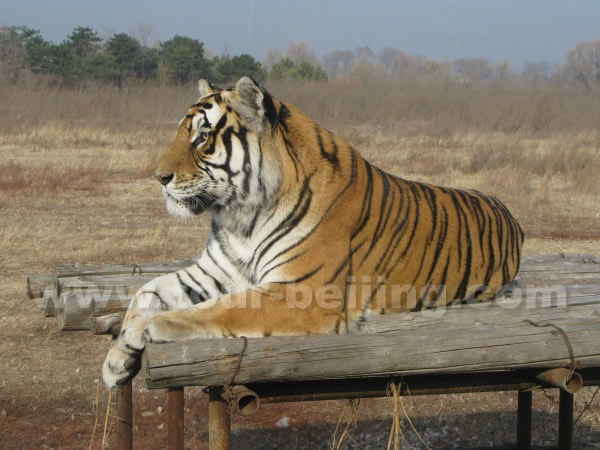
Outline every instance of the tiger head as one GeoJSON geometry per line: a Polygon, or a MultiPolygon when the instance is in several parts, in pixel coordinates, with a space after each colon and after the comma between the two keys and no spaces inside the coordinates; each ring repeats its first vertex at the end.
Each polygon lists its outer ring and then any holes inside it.
{"type": "Polygon", "coordinates": [[[188,111],[180,123],[175,139],[159,162],[155,175],[161,185],[169,213],[181,217],[191,217],[209,209],[220,210],[261,207],[278,188],[280,180],[279,164],[273,135],[277,119],[275,100],[250,77],[242,77],[234,88],[216,89],[203,79],[199,81],[200,98],[188,111]]]}

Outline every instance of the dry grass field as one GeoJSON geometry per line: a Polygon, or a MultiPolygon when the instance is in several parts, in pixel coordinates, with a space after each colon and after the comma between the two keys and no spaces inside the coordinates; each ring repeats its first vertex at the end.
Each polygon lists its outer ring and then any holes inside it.
{"type": "MultiPolygon", "coordinates": [[[[63,262],[93,263],[162,261],[194,256],[200,251],[208,230],[208,216],[193,222],[183,222],[167,217],[157,183],[150,176],[154,162],[173,137],[177,121],[195,98],[194,88],[132,86],[124,89],[94,88],[67,91],[33,84],[19,87],[0,86],[0,255],[0,448],[88,448],[97,415],[100,420],[91,447],[100,448],[108,392],[98,385],[101,363],[110,344],[109,337],[93,337],[88,333],[57,333],[53,319],[45,319],[24,293],[27,274],[49,271],[53,265],[63,262]]],[[[496,195],[506,203],[525,228],[527,254],[558,252],[600,253],[600,95],[592,93],[513,86],[388,86],[363,80],[341,80],[327,84],[271,84],[273,93],[293,102],[358,148],[366,157],[387,171],[404,177],[459,187],[475,188],[496,195]]],[[[405,406],[420,434],[434,448],[504,446],[513,442],[516,419],[516,393],[405,398],[405,406]]],[[[295,405],[268,405],[258,415],[234,420],[234,448],[328,448],[345,401],[295,405]],[[289,417],[287,428],[275,425],[283,417],[289,417]]],[[[164,393],[143,391],[138,382],[134,383],[136,448],[163,448],[167,439],[164,393]]],[[[393,407],[390,399],[362,401],[356,425],[345,440],[349,448],[386,448],[393,407]]],[[[540,391],[534,394],[534,439],[537,444],[552,445],[557,431],[557,393],[540,391]]],[[[207,448],[206,401],[199,389],[189,389],[186,410],[186,447],[207,448]]],[[[597,448],[600,441],[600,398],[580,418],[576,427],[576,448],[597,448]]],[[[403,431],[406,448],[422,448],[407,422],[403,431]]],[[[592,392],[578,394],[577,407],[580,411],[592,392]]]]}

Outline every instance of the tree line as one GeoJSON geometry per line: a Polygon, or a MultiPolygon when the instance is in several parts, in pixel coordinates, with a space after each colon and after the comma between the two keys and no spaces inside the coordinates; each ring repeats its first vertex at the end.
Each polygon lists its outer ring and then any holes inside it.
{"type": "Polygon", "coordinates": [[[184,84],[204,77],[214,83],[226,83],[248,74],[261,82],[268,78],[276,79],[293,78],[308,80],[324,80],[328,77],[319,65],[283,57],[268,69],[250,54],[210,56],[201,41],[185,36],[177,35],[168,40],[151,47],[143,40],[126,33],[117,33],[104,40],[96,31],[88,27],[76,27],[62,43],[55,44],[44,39],[39,31],[25,26],[6,26],[0,28],[0,77],[4,82],[17,83],[29,74],[38,74],[46,77],[49,82],[67,86],[75,86],[89,81],[118,85],[130,80],[154,81],[165,84],[184,84]]]}
{"type": "Polygon", "coordinates": [[[51,83],[72,86],[93,82],[120,86],[131,80],[181,85],[203,77],[217,84],[225,84],[247,74],[260,81],[267,80],[296,79],[312,81],[327,80],[351,76],[372,79],[383,77],[404,81],[425,80],[452,81],[468,83],[516,79],[536,84],[555,83],[576,85],[587,89],[600,88],[600,40],[581,42],[568,52],[563,65],[544,61],[528,63],[519,71],[514,70],[508,62],[490,63],[486,58],[465,58],[452,61],[439,61],[420,56],[409,55],[395,48],[383,48],[377,53],[368,47],[360,47],[353,50],[337,50],[327,53],[320,60],[304,42],[291,43],[285,52],[279,49],[270,49],[261,63],[248,53],[232,56],[226,53],[213,56],[198,39],[177,35],[166,41],[148,45],[150,28],[137,33],[116,33],[105,39],[90,27],[75,27],[63,42],[56,44],[45,40],[39,31],[25,26],[0,26],[0,82],[17,83],[32,74],[44,77],[51,83]]]}

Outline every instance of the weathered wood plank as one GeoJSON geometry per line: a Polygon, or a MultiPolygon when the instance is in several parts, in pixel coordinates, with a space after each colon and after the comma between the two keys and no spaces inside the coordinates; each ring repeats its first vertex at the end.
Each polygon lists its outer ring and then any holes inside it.
{"type": "Polygon", "coordinates": [[[163,274],[147,273],[142,275],[136,274],[113,274],[107,275],[103,274],[97,275],[87,275],[73,276],[58,278],[60,292],[62,293],[69,290],[85,288],[115,288],[119,287],[132,289],[141,287],[144,284],[163,274]]]}
{"type": "Polygon", "coordinates": [[[87,264],[83,265],[75,264],[66,264],[54,266],[54,272],[57,277],[86,276],[102,275],[139,274],[144,274],[148,273],[159,274],[172,272],[190,266],[195,261],[186,259],[163,263],[122,264],[87,264]]]}
{"type": "Polygon", "coordinates": [[[590,254],[552,253],[554,254],[549,254],[527,255],[522,258],[522,264],[526,264],[542,262],[553,261],[565,261],[563,260],[577,261],[585,263],[593,263],[600,264],[600,258],[596,255],[590,254]]]}
{"type": "MultiPolygon", "coordinates": [[[[537,328],[523,321],[527,319],[550,321],[563,327],[567,333],[577,358],[584,366],[600,365],[600,319],[598,306],[578,306],[563,308],[517,308],[510,310],[498,307],[483,311],[475,310],[463,310],[449,311],[439,319],[415,317],[411,320],[398,320],[390,315],[374,319],[369,327],[377,333],[337,336],[281,337],[250,339],[236,379],[237,383],[417,374],[435,372],[457,372],[532,367],[556,367],[568,365],[570,361],[563,337],[552,333],[552,328],[537,328]]],[[[148,344],[143,359],[143,373],[149,388],[190,385],[220,385],[228,381],[235,366],[242,343],[241,339],[210,339],[163,344],[148,344]]],[[[412,313],[413,317],[423,313],[412,313]]]]}

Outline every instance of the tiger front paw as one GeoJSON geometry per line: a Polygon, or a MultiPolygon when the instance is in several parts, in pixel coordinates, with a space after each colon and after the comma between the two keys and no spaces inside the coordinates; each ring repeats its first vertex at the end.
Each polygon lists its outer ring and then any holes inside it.
{"type": "Polygon", "coordinates": [[[111,388],[125,384],[139,372],[140,366],[140,357],[146,343],[150,341],[145,332],[145,325],[144,323],[129,327],[121,332],[115,345],[109,351],[104,362],[102,372],[103,380],[107,387],[111,388]]]}

